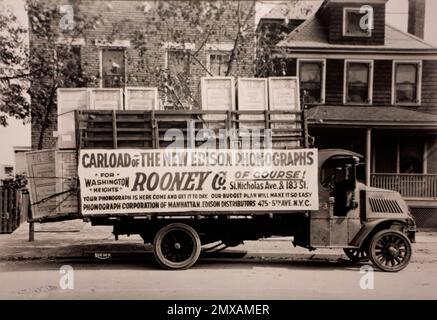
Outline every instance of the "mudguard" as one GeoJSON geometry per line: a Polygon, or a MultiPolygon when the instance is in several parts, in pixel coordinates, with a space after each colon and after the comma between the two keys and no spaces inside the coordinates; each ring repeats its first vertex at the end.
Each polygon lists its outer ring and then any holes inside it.
{"type": "Polygon", "coordinates": [[[360,230],[351,242],[350,245],[354,247],[361,247],[362,244],[370,233],[376,228],[382,224],[387,224],[387,228],[388,230],[389,226],[397,223],[402,225],[407,226],[407,222],[403,219],[380,219],[372,221],[368,222],[365,222],[360,230]]]}

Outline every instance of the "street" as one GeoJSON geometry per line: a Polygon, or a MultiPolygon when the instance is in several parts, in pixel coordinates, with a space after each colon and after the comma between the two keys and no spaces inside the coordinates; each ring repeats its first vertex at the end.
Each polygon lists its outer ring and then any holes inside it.
{"type": "Polygon", "coordinates": [[[404,270],[398,273],[387,273],[376,271],[372,273],[360,273],[360,265],[352,265],[340,251],[317,254],[295,249],[288,240],[250,241],[245,245],[220,253],[204,255],[193,268],[183,271],[165,271],[157,267],[150,252],[128,251],[132,244],[124,243],[115,254],[108,251],[99,254],[100,260],[90,254],[85,254],[82,258],[17,260],[0,261],[0,299],[211,299],[401,299],[437,299],[437,239],[434,233],[425,234],[418,237],[418,243],[414,245],[414,254],[410,265],[404,270]],[[367,282],[368,290],[359,287],[362,282],[367,282]],[[289,253],[280,253],[289,247],[289,253]],[[65,282],[65,276],[69,275],[73,275],[65,282]],[[362,277],[367,277],[368,281],[364,281],[362,277]],[[62,267],[65,273],[60,273],[62,267]]]}

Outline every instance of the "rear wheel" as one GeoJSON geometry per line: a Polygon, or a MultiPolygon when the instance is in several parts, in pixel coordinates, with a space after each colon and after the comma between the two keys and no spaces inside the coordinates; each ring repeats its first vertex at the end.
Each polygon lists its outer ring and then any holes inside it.
{"type": "Polygon", "coordinates": [[[412,248],[409,240],[402,232],[390,230],[384,230],[375,234],[370,242],[369,253],[370,258],[374,265],[383,271],[390,272],[396,272],[405,268],[408,264],[412,255],[412,248]]]}
{"type": "Polygon", "coordinates": [[[349,248],[345,248],[344,251],[344,252],[348,258],[352,261],[356,263],[362,262],[366,262],[369,260],[368,249],[365,249],[361,247],[362,248],[352,248],[354,249],[349,248]]]}
{"type": "Polygon", "coordinates": [[[186,269],[192,266],[197,260],[201,251],[201,242],[198,234],[191,226],[180,223],[172,223],[159,230],[155,237],[153,244],[154,254],[156,259],[160,265],[167,269],[186,269]]]}

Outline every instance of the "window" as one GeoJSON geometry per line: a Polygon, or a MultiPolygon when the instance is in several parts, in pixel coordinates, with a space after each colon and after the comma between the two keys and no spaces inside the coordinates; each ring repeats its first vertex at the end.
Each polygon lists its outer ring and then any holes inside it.
{"type": "Polygon", "coordinates": [[[420,98],[421,66],[421,62],[394,62],[394,72],[393,95],[393,104],[420,104],[420,98]]]}
{"type": "Polygon", "coordinates": [[[169,74],[169,86],[173,89],[173,93],[168,97],[171,99],[177,98],[173,95],[176,95],[179,102],[183,102],[190,91],[189,87],[190,69],[190,51],[186,49],[171,49],[167,51],[167,59],[166,61],[169,74]]]}
{"type": "Polygon", "coordinates": [[[299,66],[299,71],[300,87],[301,95],[304,99],[304,103],[313,104],[320,103],[324,103],[324,98],[325,92],[324,88],[325,76],[325,61],[321,60],[299,60],[298,64],[299,66]]]}
{"type": "Polygon", "coordinates": [[[373,24],[373,11],[365,11],[358,8],[344,8],[343,15],[343,36],[358,37],[370,37],[373,24]],[[365,25],[362,25],[364,21],[365,25]]]}
{"type": "Polygon", "coordinates": [[[344,103],[355,104],[372,104],[373,71],[373,62],[369,61],[345,61],[345,88],[344,103]]]}
{"type": "Polygon", "coordinates": [[[125,49],[116,49],[112,48],[110,49],[102,49],[101,65],[102,71],[102,86],[110,88],[122,87],[125,83],[125,49]]]}
{"type": "Polygon", "coordinates": [[[13,174],[14,168],[11,166],[6,166],[4,169],[5,174],[9,176],[12,176],[13,174]]]}
{"type": "Polygon", "coordinates": [[[209,54],[209,67],[210,73],[214,76],[226,76],[228,69],[229,62],[230,58],[230,53],[213,53],[209,54]]]}

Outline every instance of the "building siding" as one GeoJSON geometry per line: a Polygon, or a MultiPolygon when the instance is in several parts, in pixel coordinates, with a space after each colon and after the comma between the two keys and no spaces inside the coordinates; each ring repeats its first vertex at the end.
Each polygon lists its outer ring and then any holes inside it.
{"type": "Polygon", "coordinates": [[[392,87],[392,75],[393,71],[392,64],[393,64],[392,60],[374,60],[374,71],[373,94],[373,105],[382,105],[384,106],[391,105],[392,87]]]}
{"type": "Polygon", "coordinates": [[[422,71],[422,104],[418,111],[429,112],[437,114],[437,59],[432,61],[424,61],[422,71]]]}
{"type": "Polygon", "coordinates": [[[343,104],[343,94],[344,64],[344,60],[338,60],[328,59],[326,67],[326,93],[325,100],[327,105],[331,104],[338,105],[343,104]]]}

